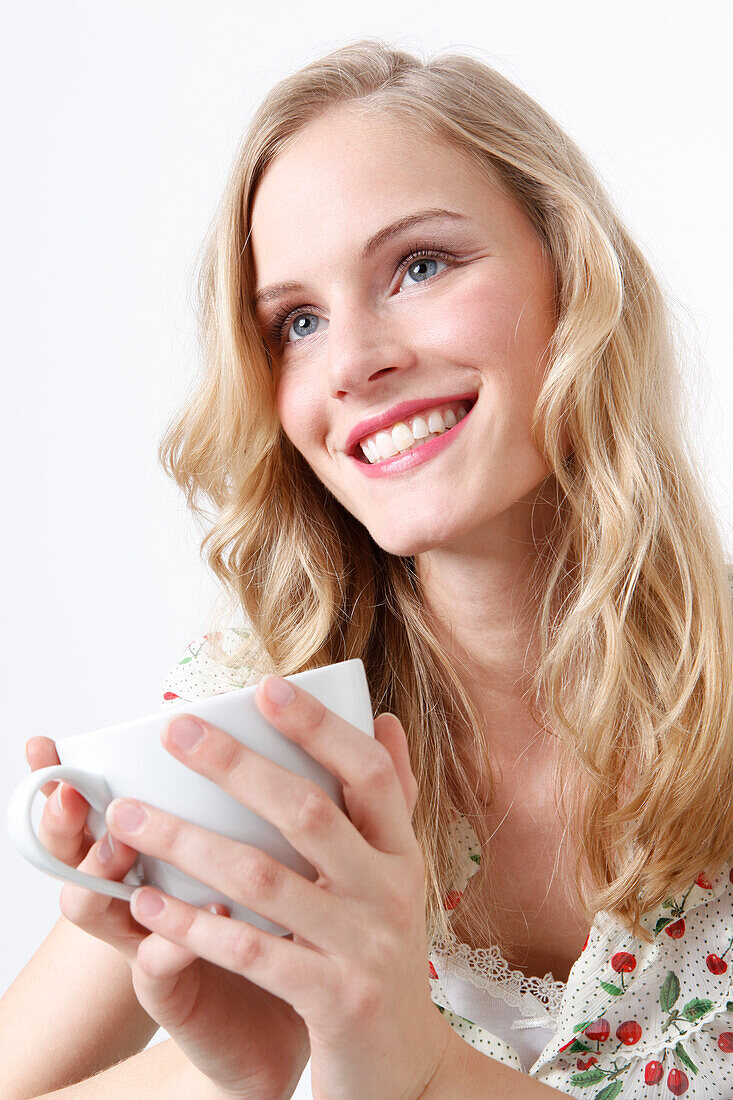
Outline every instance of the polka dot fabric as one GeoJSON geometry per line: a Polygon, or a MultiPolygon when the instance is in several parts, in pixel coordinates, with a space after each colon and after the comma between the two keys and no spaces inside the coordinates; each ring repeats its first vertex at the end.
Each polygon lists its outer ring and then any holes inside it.
{"type": "MultiPolygon", "coordinates": [[[[572,968],[556,1016],[556,1032],[529,1070],[530,1075],[567,1095],[595,1100],[664,1100],[681,1095],[693,1100],[733,1100],[733,865],[729,862],[710,880],[701,875],[681,894],[667,898],[660,908],[643,916],[642,923],[654,937],[650,945],[634,938],[608,913],[597,914],[582,952],[572,968]]],[[[262,674],[253,669],[231,671],[212,659],[207,635],[195,638],[163,683],[163,704],[176,704],[258,683],[262,674]]],[[[472,1046],[523,1073],[518,1053],[503,1040],[454,1011],[439,975],[444,960],[431,944],[428,968],[432,1000],[453,1028],[472,1046]]],[[[469,878],[480,869],[481,855],[475,834],[464,817],[455,821],[466,857],[445,900],[446,909],[456,910],[469,878]]],[[[248,628],[230,628],[218,638],[225,653],[232,653],[248,628]]]]}

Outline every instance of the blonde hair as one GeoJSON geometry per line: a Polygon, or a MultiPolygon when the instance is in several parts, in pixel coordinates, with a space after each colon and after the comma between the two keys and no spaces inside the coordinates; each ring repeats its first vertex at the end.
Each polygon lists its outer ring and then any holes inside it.
{"type": "MultiPolygon", "coordinates": [[[[426,612],[414,558],[391,555],[329,494],[279,425],[270,359],[253,314],[252,262],[247,246],[252,195],[268,166],[309,121],[338,106],[386,114],[470,156],[493,186],[497,178],[529,218],[554,265],[558,320],[531,430],[556,492],[555,519],[539,543],[529,598],[541,647],[530,707],[541,727],[549,722],[559,748],[560,808],[577,853],[574,888],[589,920],[601,909],[612,912],[636,935],[651,941],[638,918],[703,872],[714,873],[733,851],[733,622],[728,561],[703,482],[687,447],[679,356],[668,302],[649,263],[629,236],[585,157],[551,117],[523,91],[487,64],[458,52],[421,59],[374,38],[349,43],[283,79],[268,93],[249,124],[201,253],[199,285],[202,373],[160,441],[161,465],[183,490],[194,516],[208,525],[201,546],[227,600],[212,616],[211,634],[242,611],[251,631],[228,664],[287,674],[357,657],[364,662],[375,714],[390,710],[404,725],[419,791],[412,822],[425,857],[426,921],[431,940],[443,944],[452,938],[445,899],[460,866],[460,843],[451,827],[460,813],[469,817],[490,860],[490,842],[483,828],[485,806],[454,744],[472,744],[492,790],[491,755],[481,718],[426,612]]],[[[461,911],[474,936],[500,942],[489,875],[487,903],[475,897],[461,911]]]]}

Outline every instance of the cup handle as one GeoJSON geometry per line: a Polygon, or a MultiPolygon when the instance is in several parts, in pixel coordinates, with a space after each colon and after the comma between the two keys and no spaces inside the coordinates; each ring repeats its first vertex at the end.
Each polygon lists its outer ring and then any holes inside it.
{"type": "Polygon", "coordinates": [[[52,855],[42,844],[33,827],[32,808],[36,795],[43,785],[51,780],[62,780],[77,790],[99,814],[103,815],[112,797],[106,782],[103,777],[69,765],[60,764],[36,770],[25,777],[13,791],[7,809],[6,824],[11,839],[23,857],[38,869],[55,877],[118,899],[129,901],[136,887],[127,883],[109,880],[81,871],[62,862],[52,855]]]}

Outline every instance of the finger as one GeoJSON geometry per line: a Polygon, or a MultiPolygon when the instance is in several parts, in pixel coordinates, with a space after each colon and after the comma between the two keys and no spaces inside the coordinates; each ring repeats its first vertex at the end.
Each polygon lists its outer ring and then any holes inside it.
{"type": "Polygon", "coordinates": [[[315,999],[321,1004],[335,999],[342,982],[338,964],[324,955],[289,939],[266,932],[245,922],[211,914],[154,889],[147,887],[136,890],[131,900],[131,911],[139,922],[168,940],[185,947],[196,955],[245,978],[290,1004],[301,1015],[305,1015],[315,999]],[[163,903],[155,915],[144,911],[146,900],[152,897],[163,903]]]}
{"type": "MultiPolygon", "coordinates": [[[[131,960],[135,957],[139,943],[147,933],[132,917],[128,902],[68,882],[61,890],[59,903],[62,914],[69,920],[88,933],[109,943],[131,960]]],[[[121,881],[135,863],[139,854],[137,850],[105,834],[91,848],[79,866],[80,870],[105,879],[121,881]]]]}
{"type": "Polygon", "coordinates": [[[403,793],[408,810],[411,816],[416,805],[418,790],[418,785],[412,771],[406,734],[400,720],[394,715],[390,713],[384,713],[375,718],[374,722],[375,738],[389,750],[403,793]]]}
{"type": "Polygon", "coordinates": [[[89,851],[89,842],[85,835],[85,825],[89,808],[89,804],[75,789],[60,781],[53,793],[47,800],[42,813],[38,830],[39,838],[46,849],[63,862],[76,867],[89,851]]]}
{"type": "MultiPolygon", "coordinates": [[[[356,927],[353,916],[334,892],[325,890],[263,851],[184,820],[138,800],[116,799],[108,806],[106,818],[112,836],[127,838],[139,851],[178,868],[186,874],[275,923],[295,930],[323,951],[349,954],[356,950],[363,937],[362,929],[356,927]],[[126,815],[132,808],[144,812],[145,820],[134,829],[122,829],[126,815]]],[[[342,862],[362,893],[365,888],[364,861],[343,858],[342,862]]],[[[319,830],[325,848],[333,844],[333,830],[327,821],[319,830]]],[[[324,796],[332,811],[354,835],[358,835],[335,805],[324,796]]],[[[338,883],[340,893],[344,893],[341,874],[338,883]]],[[[379,894],[379,903],[383,905],[383,894],[379,894]]],[[[373,878],[370,887],[374,894],[373,878]]]]}
{"type": "MultiPolygon", "coordinates": [[[[158,933],[150,933],[143,938],[138,947],[136,958],[137,973],[135,980],[135,989],[138,997],[144,997],[147,1004],[156,1004],[168,999],[182,971],[198,957],[194,951],[187,947],[173,942],[158,933]]],[[[223,916],[229,916],[229,910],[219,902],[203,908],[208,912],[223,916]]]]}
{"type": "Polygon", "coordinates": [[[394,854],[414,854],[417,842],[407,811],[402,789],[389,751],[379,742],[331,711],[319,700],[290,681],[284,681],[294,692],[293,702],[277,706],[266,694],[268,683],[282,681],[279,677],[268,675],[256,686],[255,700],[262,714],[283,734],[301,747],[342,782],[344,799],[354,824],[370,843],[381,851],[394,854]]]}
{"type": "MultiPolygon", "coordinates": [[[[33,771],[49,766],[60,764],[54,741],[50,738],[43,736],[35,736],[28,740],[25,747],[25,752],[27,761],[33,771]]],[[[51,781],[41,786],[41,791],[47,798],[58,785],[57,781],[51,781]]]]}
{"type": "MultiPolygon", "coordinates": [[[[358,896],[365,890],[364,867],[374,855],[369,836],[361,835],[359,821],[350,819],[318,785],[254,752],[224,731],[198,720],[205,737],[188,751],[176,746],[171,737],[174,723],[170,723],[163,735],[163,745],[184,764],[210,779],[240,803],[274,825],[297,851],[329,881],[336,881],[345,892],[358,896]]],[[[402,793],[390,761],[395,791],[403,818],[407,817],[402,793]]],[[[374,748],[373,741],[360,731],[360,735],[374,748]]],[[[382,746],[376,746],[380,754],[390,758],[382,746]]],[[[108,815],[107,826],[114,832],[114,824],[108,815]]],[[[231,896],[225,888],[222,893],[231,896]]]]}

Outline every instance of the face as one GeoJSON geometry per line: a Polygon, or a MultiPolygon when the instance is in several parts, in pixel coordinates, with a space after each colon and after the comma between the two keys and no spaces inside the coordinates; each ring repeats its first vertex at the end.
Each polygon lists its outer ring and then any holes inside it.
{"type": "Polygon", "coordinates": [[[405,125],[383,116],[363,116],[345,107],[311,122],[269,167],[254,194],[251,240],[256,292],[286,281],[301,287],[255,307],[273,360],[278,413],[284,431],[319,479],[385,550],[396,555],[416,555],[434,548],[491,546],[490,536],[515,531],[527,502],[549,473],[530,435],[531,419],[547,363],[547,349],[555,324],[552,268],[524,212],[453,148],[406,131],[405,125]],[[440,408],[464,394],[471,411],[450,431],[410,453],[373,466],[352,456],[347,440],[362,422],[408,401],[415,405],[407,414],[392,416],[384,432],[400,419],[409,426],[418,411],[440,408]],[[379,239],[365,252],[365,242],[394,223],[427,209],[448,211],[460,216],[434,216],[379,239]],[[286,314],[280,334],[267,330],[278,312],[286,314]]]}

